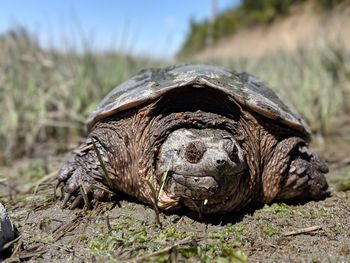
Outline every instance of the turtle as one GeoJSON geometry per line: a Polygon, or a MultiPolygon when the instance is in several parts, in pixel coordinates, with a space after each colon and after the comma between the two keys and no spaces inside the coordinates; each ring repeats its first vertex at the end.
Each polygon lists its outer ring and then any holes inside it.
{"type": "Polygon", "coordinates": [[[57,175],[58,183],[62,188],[63,207],[75,208],[84,204],[108,199],[111,193],[123,193],[143,203],[156,206],[164,211],[172,211],[184,208],[206,214],[235,212],[259,205],[277,202],[304,202],[323,199],[330,195],[325,175],[329,171],[326,163],[316,154],[309,149],[311,131],[305,121],[289,106],[278,97],[275,92],[255,76],[245,72],[241,73],[213,65],[191,65],[187,64],[144,70],[113,89],[102,100],[87,120],[88,135],[86,140],[61,167],[57,175]]]}

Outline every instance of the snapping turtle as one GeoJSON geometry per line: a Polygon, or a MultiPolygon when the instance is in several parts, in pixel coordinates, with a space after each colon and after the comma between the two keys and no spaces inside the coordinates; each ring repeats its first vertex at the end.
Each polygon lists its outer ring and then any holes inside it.
{"type": "Polygon", "coordinates": [[[239,210],[258,203],[270,203],[276,201],[302,201],[323,199],[329,195],[327,183],[324,176],[328,171],[326,164],[315,154],[308,149],[310,130],[304,121],[278,98],[276,94],[255,77],[246,73],[236,73],[219,67],[207,65],[182,65],[159,69],[152,69],[141,72],[112,90],[102,101],[88,119],[89,136],[87,140],[61,168],[58,174],[58,183],[62,184],[65,193],[64,204],[74,208],[83,202],[82,188],[87,192],[88,197],[100,200],[106,198],[109,191],[125,193],[149,204],[157,203],[158,207],[165,210],[176,209],[184,207],[204,213],[222,213],[239,210]]]}

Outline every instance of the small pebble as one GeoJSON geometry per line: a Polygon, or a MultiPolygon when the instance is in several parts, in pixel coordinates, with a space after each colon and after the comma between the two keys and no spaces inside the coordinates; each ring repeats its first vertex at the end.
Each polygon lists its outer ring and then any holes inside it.
{"type": "Polygon", "coordinates": [[[2,249],[5,244],[14,239],[15,235],[15,232],[14,227],[10,219],[4,206],[0,203],[0,250],[2,249]]]}

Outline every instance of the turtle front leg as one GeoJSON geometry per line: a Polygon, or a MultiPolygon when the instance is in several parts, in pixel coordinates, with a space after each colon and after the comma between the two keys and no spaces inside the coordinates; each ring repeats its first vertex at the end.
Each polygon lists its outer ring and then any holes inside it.
{"type": "Polygon", "coordinates": [[[323,199],[329,196],[328,185],[324,175],[329,171],[327,166],[324,161],[321,160],[317,154],[311,152],[307,146],[303,145],[299,145],[292,151],[290,164],[281,183],[281,189],[276,198],[278,200],[294,200],[298,201],[317,200],[323,199]]]}
{"type": "Polygon", "coordinates": [[[62,185],[64,194],[63,201],[63,207],[70,205],[70,208],[73,209],[84,203],[84,194],[90,199],[102,200],[107,199],[109,191],[108,181],[103,174],[105,169],[111,170],[108,158],[108,154],[100,142],[93,138],[88,138],[87,141],[76,150],[74,154],[60,169],[57,176],[58,181],[58,185],[62,185]],[[101,158],[103,164],[99,163],[101,158]],[[97,150],[99,154],[98,157],[97,150]]]}
{"type": "Polygon", "coordinates": [[[327,165],[319,158],[317,154],[311,152],[302,139],[297,137],[291,137],[278,143],[274,150],[272,157],[268,162],[264,170],[262,180],[263,186],[264,200],[266,203],[270,203],[274,201],[297,201],[320,200],[325,198],[330,195],[325,177],[325,175],[328,171],[327,165]]]}

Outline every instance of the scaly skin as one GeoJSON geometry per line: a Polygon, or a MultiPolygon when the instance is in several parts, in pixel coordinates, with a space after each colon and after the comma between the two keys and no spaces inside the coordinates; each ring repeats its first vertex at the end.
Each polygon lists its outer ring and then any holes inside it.
{"type": "Polygon", "coordinates": [[[328,171],[326,165],[314,154],[309,151],[302,135],[274,121],[243,109],[226,96],[220,97],[208,96],[203,92],[203,98],[197,99],[198,105],[180,102],[169,96],[145,106],[112,117],[106,120],[96,123],[88,137],[87,141],[77,152],[61,169],[58,175],[58,180],[64,187],[64,205],[70,204],[71,209],[83,202],[80,185],[83,184],[91,199],[104,199],[107,195],[105,189],[115,192],[121,191],[143,202],[151,204],[155,201],[151,190],[146,182],[148,181],[158,190],[162,175],[157,170],[157,162],[160,148],[170,133],[181,128],[210,129],[219,129],[224,130],[232,134],[241,147],[246,165],[246,169],[243,174],[236,190],[227,193],[225,198],[209,200],[203,207],[203,200],[184,201],[181,196],[175,195],[166,184],[157,204],[163,209],[177,209],[185,205],[194,211],[200,207],[203,213],[222,213],[244,209],[245,207],[259,203],[270,203],[276,201],[296,201],[319,200],[329,195],[324,175],[328,171]],[[107,180],[96,153],[91,142],[94,141],[107,170],[107,180]],[[216,101],[215,108],[215,114],[211,105],[216,101]],[[207,105],[199,104],[205,99],[207,105]]]}

